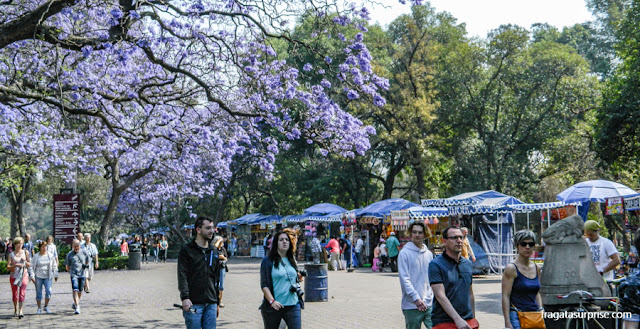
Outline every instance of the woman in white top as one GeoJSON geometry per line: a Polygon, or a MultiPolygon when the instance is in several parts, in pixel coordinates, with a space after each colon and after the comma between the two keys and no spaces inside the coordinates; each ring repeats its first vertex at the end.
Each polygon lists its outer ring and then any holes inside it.
{"type": "Polygon", "coordinates": [[[56,265],[57,268],[58,264],[58,254],[56,245],[55,245],[53,236],[49,235],[46,239],[47,245],[47,253],[52,256],[51,257],[55,259],[56,265]]]}
{"type": "Polygon", "coordinates": [[[23,312],[23,306],[25,299],[26,289],[28,282],[28,269],[30,266],[30,256],[28,251],[23,249],[24,240],[20,237],[16,237],[13,242],[14,251],[10,254],[7,268],[11,273],[10,278],[10,282],[12,290],[12,298],[14,306],[14,316],[20,318],[24,317],[23,312]]]}
{"type": "Polygon", "coordinates": [[[58,273],[57,262],[48,251],[48,243],[44,241],[39,244],[39,253],[35,254],[32,261],[35,279],[31,279],[36,285],[36,300],[38,308],[36,314],[41,314],[42,312],[41,304],[42,296],[42,288],[44,285],[45,291],[45,300],[44,311],[48,314],[52,313],[48,307],[51,296],[51,288],[53,278],[57,283],[58,277],[58,273]]]}

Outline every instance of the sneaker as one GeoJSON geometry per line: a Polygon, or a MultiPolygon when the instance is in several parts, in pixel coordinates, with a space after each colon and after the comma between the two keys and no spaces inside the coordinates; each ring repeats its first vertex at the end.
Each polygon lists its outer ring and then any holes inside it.
{"type": "Polygon", "coordinates": [[[42,314],[42,309],[40,308],[38,308],[36,312],[36,314],[42,314]]]}
{"type": "Polygon", "coordinates": [[[52,313],[48,306],[46,306],[45,305],[44,310],[47,314],[51,314],[52,313]]]}
{"type": "Polygon", "coordinates": [[[74,302],[72,305],[72,309],[76,309],[76,305],[74,302]]]}
{"type": "Polygon", "coordinates": [[[75,314],[80,314],[81,312],[80,313],[80,308],[78,305],[75,310],[75,314]]]}

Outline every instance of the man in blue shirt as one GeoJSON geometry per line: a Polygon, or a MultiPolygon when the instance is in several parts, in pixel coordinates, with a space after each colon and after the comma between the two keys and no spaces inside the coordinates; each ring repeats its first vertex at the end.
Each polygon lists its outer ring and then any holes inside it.
{"type": "Polygon", "coordinates": [[[34,245],[30,238],[31,238],[30,234],[25,234],[24,239],[23,249],[29,251],[29,256],[32,257],[34,256],[34,245]]]}
{"type": "Polygon", "coordinates": [[[80,248],[80,240],[74,239],[72,243],[72,250],[66,255],[65,262],[66,270],[70,275],[73,293],[73,300],[74,302],[72,306],[75,310],[75,314],[80,314],[80,307],[79,303],[84,285],[85,279],[85,269],[87,269],[90,264],[90,256],[85,250],[80,248]]]}
{"type": "Polygon", "coordinates": [[[400,249],[399,250],[399,245],[400,245],[399,241],[395,236],[395,232],[391,232],[389,237],[386,242],[386,247],[388,251],[388,254],[390,261],[391,272],[398,272],[398,268],[397,261],[400,249]]]}
{"type": "Polygon", "coordinates": [[[445,251],[429,263],[428,277],[435,297],[431,316],[433,329],[438,329],[439,324],[454,323],[458,328],[467,329],[473,329],[478,328],[478,322],[474,319],[475,309],[475,304],[472,286],[472,262],[461,256],[464,236],[459,228],[451,226],[443,231],[443,236],[445,251]]]}

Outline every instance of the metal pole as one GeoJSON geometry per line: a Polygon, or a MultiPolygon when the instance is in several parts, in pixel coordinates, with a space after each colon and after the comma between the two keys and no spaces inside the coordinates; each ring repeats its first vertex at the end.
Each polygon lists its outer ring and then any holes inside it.
{"type": "Polygon", "coordinates": [[[530,230],[530,212],[527,212],[527,230],[530,230]]]}

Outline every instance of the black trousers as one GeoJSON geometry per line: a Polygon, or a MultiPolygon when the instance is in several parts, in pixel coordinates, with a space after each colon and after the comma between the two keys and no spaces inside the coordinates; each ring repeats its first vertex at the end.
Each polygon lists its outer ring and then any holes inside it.
{"type": "Polygon", "coordinates": [[[398,268],[397,263],[398,255],[391,257],[390,258],[390,265],[392,272],[398,272],[398,268]]]}

